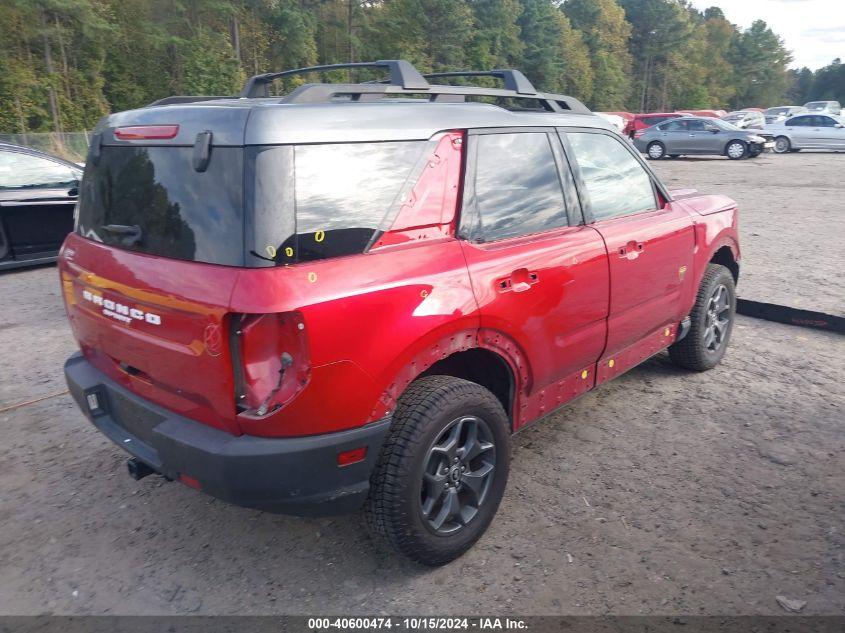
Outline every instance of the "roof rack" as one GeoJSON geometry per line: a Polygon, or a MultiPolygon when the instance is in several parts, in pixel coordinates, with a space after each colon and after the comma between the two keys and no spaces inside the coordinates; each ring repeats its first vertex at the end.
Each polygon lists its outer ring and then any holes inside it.
{"type": "MultiPolygon", "coordinates": [[[[476,97],[514,100],[534,109],[550,112],[590,113],[589,109],[577,99],[569,96],[538,92],[524,74],[515,69],[498,69],[486,71],[457,71],[422,74],[409,62],[402,60],[381,60],[373,62],[357,62],[314,66],[278,72],[256,75],[248,79],[238,98],[269,98],[269,84],[281,78],[313,72],[323,72],[341,69],[362,68],[377,68],[386,69],[389,75],[388,79],[352,84],[311,83],[300,86],[287,95],[279,98],[279,103],[322,103],[340,100],[360,102],[371,102],[396,96],[424,97],[433,102],[463,102],[476,97]],[[433,84],[426,80],[453,77],[494,77],[504,81],[504,88],[491,88],[475,86],[433,84]]],[[[157,100],[151,106],[196,102],[217,99],[228,99],[233,97],[175,96],[157,100]]]]}
{"type": "Polygon", "coordinates": [[[269,96],[267,86],[273,81],[284,77],[313,72],[322,72],[341,69],[362,68],[386,68],[389,72],[391,85],[399,85],[406,89],[426,89],[430,86],[415,67],[405,60],[380,60],[373,62],[355,62],[307,67],[278,72],[255,75],[248,80],[239,96],[244,98],[265,97],[269,96]]]}

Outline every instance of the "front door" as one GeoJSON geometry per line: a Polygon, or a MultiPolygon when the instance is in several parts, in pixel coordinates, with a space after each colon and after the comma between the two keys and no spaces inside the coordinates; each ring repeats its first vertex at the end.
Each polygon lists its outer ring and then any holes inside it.
{"type": "Polygon", "coordinates": [[[610,300],[607,343],[599,363],[598,381],[608,380],[670,344],[683,317],[682,307],[692,281],[692,260],[695,242],[691,218],[685,210],[663,202],[647,169],[629,147],[614,136],[598,131],[569,131],[563,135],[571,161],[576,168],[582,203],[594,228],[602,235],[608,252],[610,276],[610,300]]]}
{"type": "Polygon", "coordinates": [[[514,426],[518,426],[551,410],[592,387],[595,382],[595,364],[604,347],[609,285],[607,258],[603,241],[597,230],[583,225],[572,178],[554,130],[536,129],[516,132],[512,129],[470,133],[461,226],[462,243],[473,288],[481,313],[481,339],[488,345],[501,348],[504,354],[521,365],[523,390],[516,398],[514,426]]]}

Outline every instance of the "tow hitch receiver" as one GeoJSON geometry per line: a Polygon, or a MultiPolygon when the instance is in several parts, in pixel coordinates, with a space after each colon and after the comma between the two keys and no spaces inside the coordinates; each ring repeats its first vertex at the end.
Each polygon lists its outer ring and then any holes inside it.
{"type": "Polygon", "coordinates": [[[127,462],[127,466],[130,477],[137,481],[156,472],[149,466],[136,458],[130,458],[127,462]]]}

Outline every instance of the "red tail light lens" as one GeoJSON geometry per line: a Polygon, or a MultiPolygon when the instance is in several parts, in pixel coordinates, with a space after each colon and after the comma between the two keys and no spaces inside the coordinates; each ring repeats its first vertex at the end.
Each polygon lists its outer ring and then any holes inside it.
{"type": "Polygon", "coordinates": [[[289,402],[306,386],[310,378],[310,364],[304,320],[299,312],[281,314],[237,315],[233,320],[233,361],[235,365],[237,406],[242,415],[253,417],[266,417],[289,402]]]}
{"type": "Polygon", "coordinates": [[[179,131],[179,125],[143,125],[139,126],[127,126],[116,128],[114,134],[115,137],[120,140],[163,140],[175,138],[179,131]]]}
{"type": "Polygon", "coordinates": [[[644,134],[646,130],[644,129],[639,130],[635,131],[634,136],[635,138],[639,138],[640,137],[644,134]]]}

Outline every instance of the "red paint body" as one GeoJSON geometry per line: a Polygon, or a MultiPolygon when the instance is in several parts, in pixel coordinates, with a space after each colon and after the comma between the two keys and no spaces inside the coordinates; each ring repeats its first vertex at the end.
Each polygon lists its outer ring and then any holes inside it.
{"type": "Polygon", "coordinates": [[[70,323],[84,354],[95,367],[140,396],[184,416],[236,435],[287,437],[321,434],[360,426],[389,416],[406,386],[434,363],[456,353],[479,347],[497,354],[509,368],[513,377],[511,414],[515,431],[672,344],[680,321],[692,308],[697,287],[708,263],[721,248],[728,248],[733,261],[739,261],[736,203],[722,196],[697,196],[686,190],[656,211],[479,245],[455,237],[460,202],[462,134],[450,132],[442,141],[395,222],[368,253],[282,267],[247,269],[165,259],[112,248],[73,234],[68,237],[60,257],[60,271],[70,323]],[[282,406],[266,415],[237,413],[230,333],[237,315],[253,315],[244,320],[243,358],[248,381],[260,386],[278,373],[278,339],[285,337],[286,348],[301,346],[295,382],[278,394],[282,406]],[[164,326],[137,319],[128,325],[105,316],[93,300],[127,304],[160,318],[164,326]]]}

